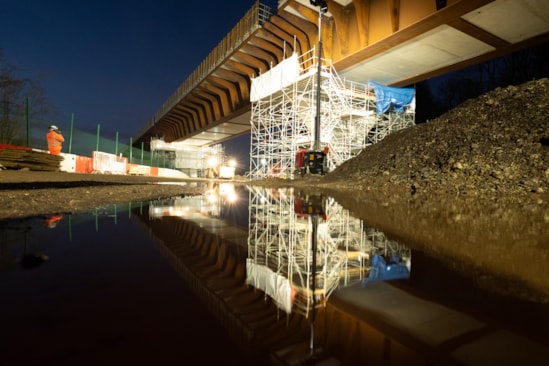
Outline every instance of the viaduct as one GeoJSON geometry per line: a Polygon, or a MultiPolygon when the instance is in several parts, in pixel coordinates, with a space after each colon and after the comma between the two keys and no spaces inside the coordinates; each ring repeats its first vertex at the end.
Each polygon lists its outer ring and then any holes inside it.
{"type": "Polygon", "coordinates": [[[250,98],[251,80],[267,71],[294,53],[301,55],[315,47],[322,40],[322,58],[331,60],[336,71],[343,78],[357,82],[375,81],[390,86],[403,87],[549,41],[549,2],[544,0],[280,0],[276,11],[257,1],[243,17],[177,89],[133,138],[135,145],[143,143],[148,149],[152,137],[162,137],[166,142],[183,141],[192,146],[206,146],[222,142],[250,132],[250,98]]]}

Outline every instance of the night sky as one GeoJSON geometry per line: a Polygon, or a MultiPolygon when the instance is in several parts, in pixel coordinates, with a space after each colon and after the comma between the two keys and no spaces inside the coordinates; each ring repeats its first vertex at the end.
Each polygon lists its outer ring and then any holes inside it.
{"type": "MultiPolygon", "coordinates": [[[[97,0],[93,1],[45,0],[0,0],[0,46],[7,61],[21,69],[19,76],[37,79],[60,114],[59,126],[68,126],[74,113],[74,128],[95,133],[97,124],[101,125],[102,136],[114,136],[118,131],[121,139],[127,140],[136,134],[178,87],[238,22],[254,4],[256,0],[222,1],[145,0],[97,0]]],[[[270,6],[276,14],[277,0],[262,0],[263,4],[270,6]]]]}

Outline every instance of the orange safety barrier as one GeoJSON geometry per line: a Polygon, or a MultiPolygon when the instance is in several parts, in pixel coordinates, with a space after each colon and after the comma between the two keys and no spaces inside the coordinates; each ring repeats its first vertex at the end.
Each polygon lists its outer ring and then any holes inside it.
{"type": "Polygon", "coordinates": [[[91,157],[80,156],[76,156],[76,160],[75,164],[76,164],[75,172],[78,173],[91,173],[93,170],[93,161],[91,157]]]}

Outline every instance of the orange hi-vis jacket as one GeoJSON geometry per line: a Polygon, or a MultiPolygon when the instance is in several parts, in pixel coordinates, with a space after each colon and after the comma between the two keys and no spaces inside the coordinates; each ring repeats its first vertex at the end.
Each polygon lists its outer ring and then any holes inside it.
{"type": "Polygon", "coordinates": [[[62,142],[64,142],[64,137],[59,133],[53,130],[49,131],[46,135],[48,146],[48,148],[51,154],[56,155],[60,155],[60,154],[62,147],[62,142]]]}

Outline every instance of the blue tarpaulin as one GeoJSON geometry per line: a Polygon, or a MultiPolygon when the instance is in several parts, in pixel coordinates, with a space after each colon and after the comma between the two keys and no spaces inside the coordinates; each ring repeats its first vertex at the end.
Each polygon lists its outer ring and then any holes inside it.
{"type": "Polygon", "coordinates": [[[400,258],[396,257],[392,257],[390,260],[390,264],[387,264],[385,259],[379,254],[374,254],[372,258],[371,267],[368,278],[364,279],[361,286],[364,286],[371,282],[376,281],[391,280],[402,279],[406,279],[410,277],[410,273],[408,268],[405,264],[400,261],[400,258]]]}
{"type": "Polygon", "coordinates": [[[399,88],[386,86],[372,81],[368,83],[373,87],[376,99],[376,112],[379,114],[385,113],[392,105],[396,112],[400,113],[404,112],[404,108],[412,103],[415,93],[414,88],[399,88]]]}

